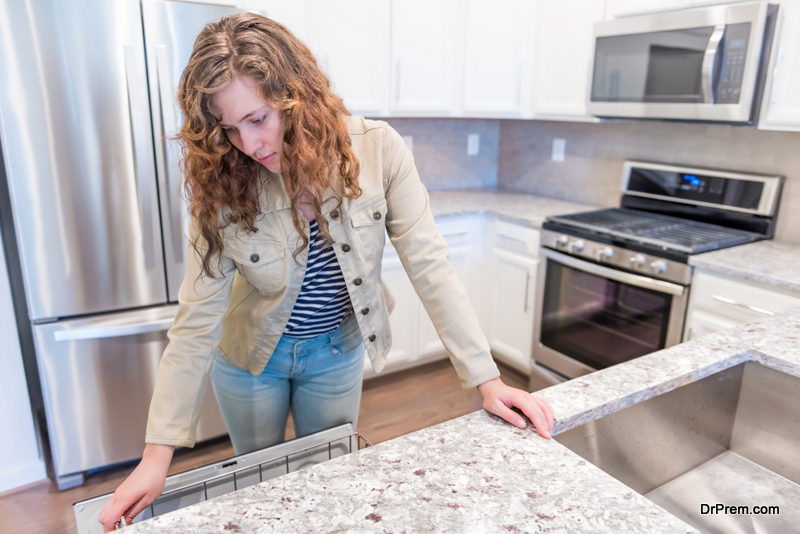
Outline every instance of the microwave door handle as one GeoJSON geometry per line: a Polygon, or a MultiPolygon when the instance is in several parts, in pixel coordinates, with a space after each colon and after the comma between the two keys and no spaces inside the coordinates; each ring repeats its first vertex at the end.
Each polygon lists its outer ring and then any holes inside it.
{"type": "Polygon", "coordinates": [[[704,54],[702,65],[702,73],[701,77],[702,83],[703,102],[708,103],[714,103],[715,97],[715,81],[714,77],[717,63],[721,50],[720,46],[725,34],[726,29],[726,25],[716,25],[709,39],[707,47],[704,54]]]}

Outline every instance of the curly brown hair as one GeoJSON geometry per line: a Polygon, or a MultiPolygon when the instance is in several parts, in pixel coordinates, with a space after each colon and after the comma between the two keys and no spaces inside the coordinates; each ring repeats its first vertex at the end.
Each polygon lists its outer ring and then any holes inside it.
{"type": "Polygon", "coordinates": [[[280,156],[282,175],[288,180],[287,192],[292,202],[292,222],[303,240],[294,257],[309,244],[294,201],[304,191],[310,193],[320,232],[326,241],[331,241],[327,222],[321,212],[323,196],[329,187],[338,205],[343,197],[356,198],[362,193],[358,185],[359,163],[353,151],[344,117],[349,114],[340,98],[331,91],[329,80],[320,70],[310,50],[281,24],[255,13],[241,13],[210,22],[198,35],[178,88],[178,98],[185,120],[178,136],[183,148],[184,191],[189,200],[191,213],[204,243],[196,239],[193,246],[202,259],[203,272],[212,277],[216,276],[210,264],[223,248],[222,229],[232,223],[249,233],[256,231],[254,223],[261,210],[260,198],[262,165],[237,149],[230,143],[213,110],[213,96],[226,87],[239,75],[253,79],[262,98],[279,112],[283,131],[283,148],[280,156]]]}

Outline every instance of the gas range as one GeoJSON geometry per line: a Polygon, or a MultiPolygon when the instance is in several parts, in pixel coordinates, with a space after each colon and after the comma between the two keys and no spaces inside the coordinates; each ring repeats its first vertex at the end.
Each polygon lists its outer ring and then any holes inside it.
{"type": "Polygon", "coordinates": [[[568,215],[551,217],[543,224],[542,239],[543,246],[620,268],[643,272],[678,283],[689,283],[691,275],[687,262],[690,255],[720,249],[751,242],[765,238],[761,234],[701,222],[625,208],[610,208],[568,215]]]}
{"type": "Polygon", "coordinates": [[[782,177],[630,161],[625,163],[623,193],[620,207],[546,218],[542,229],[537,296],[537,318],[531,375],[531,390],[623,362],[681,342],[693,270],[687,261],[693,255],[769,238],[773,236],[782,177]]]}
{"type": "Polygon", "coordinates": [[[772,237],[781,183],[781,177],[757,175],[638,162],[626,162],[625,169],[626,184],[620,208],[609,208],[558,216],[548,217],[543,224],[542,246],[607,265],[683,284],[689,284],[692,273],[687,261],[691,255],[717,250],[772,237]]]}

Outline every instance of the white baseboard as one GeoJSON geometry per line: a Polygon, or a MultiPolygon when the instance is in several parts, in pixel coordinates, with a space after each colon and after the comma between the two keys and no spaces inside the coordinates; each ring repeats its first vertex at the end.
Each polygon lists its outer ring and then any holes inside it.
{"type": "Polygon", "coordinates": [[[0,493],[41,480],[46,478],[46,471],[44,462],[39,459],[12,468],[6,469],[0,473],[0,493]]]}

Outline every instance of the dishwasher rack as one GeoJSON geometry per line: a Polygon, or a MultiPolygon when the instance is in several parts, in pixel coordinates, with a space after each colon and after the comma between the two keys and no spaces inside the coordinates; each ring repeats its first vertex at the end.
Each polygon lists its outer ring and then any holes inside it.
{"type": "MultiPolygon", "coordinates": [[[[370,443],[353,428],[352,424],[348,423],[306,436],[166,477],[164,491],[153,503],[134,518],[133,523],[138,522],[256,484],[306,467],[368,447],[370,443]]],[[[103,529],[98,520],[99,512],[113,493],[109,493],[74,503],[73,508],[78,534],[89,534],[102,533],[103,529]]]]}

